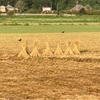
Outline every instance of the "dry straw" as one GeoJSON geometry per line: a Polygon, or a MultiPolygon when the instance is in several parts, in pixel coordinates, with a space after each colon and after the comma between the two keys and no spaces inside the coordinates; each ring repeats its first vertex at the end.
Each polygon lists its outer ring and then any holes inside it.
{"type": "Polygon", "coordinates": [[[42,56],[53,56],[53,54],[51,50],[50,49],[49,43],[47,41],[46,46],[46,48],[43,53],[42,56]]]}
{"type": "Polygon", "coordinates": [[[63,53],[60,47],[60,43],[58,43],[57,46],[56,51],[55,49],[54,55],[59,55],[57,56],[63,55],[63,53]]]}
{"type": "Polygon", "coordinates": [[[32,57],[40,57],[41,56],[38,50],[38,41],[36,41],[35,44],[35,46],[33,50],[30,55],[32,57]]]}
{"type": "Polygon", "coordinates": [[[78,50],[79,41],[76,41],[72,44],[74,45],[73,52],[74,54],[79,55],[80,53],[79,48],[78,50]]]}
{"type": "Polygon", "coordinates": [[[23,57],[21,58],[28,59],[29,57],[27,47],[27,42],[26,40],[23,44],[22,42],[22,49],[20,53],[19,52],[18,57],[23,57]]]}
{"type": "Polygon", "coordinates": [[[67,55],[74,55],[74,54],[71,49],[71,41],[70,41],[67,43],[66,44],[67,47],[64,54],[67,55]]]}

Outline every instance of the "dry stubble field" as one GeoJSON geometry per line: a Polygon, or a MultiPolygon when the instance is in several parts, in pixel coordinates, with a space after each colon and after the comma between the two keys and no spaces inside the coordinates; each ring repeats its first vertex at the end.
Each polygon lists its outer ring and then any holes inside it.
{"type": "Polygon", "coordinates": [[[93,32],[87,33],[89,32],[81,33],[83,32],[77,33],[79,32],[75,33],[48,33],[20,34],[0,34],[0,96],[1,100],[5,97],[5,100],[54,100],[100,100],[100,32],[93,32]],[[47,58],[29,59],[25,60],[17,58],[17,54],[20,52],[21,48],[21,41],[17,41],[20,39],[29,41],[28,42],[29,53],[30,51],[31,53],[33,46],[34,48],[34,41],[37,40],[39,41],[39,51],[41,51],[42,52],[45,47],[45,42],[50,42],[50,46],[53,52],[56,48],[57,42],[59,42],[60,40],[62,50],[64,51],[66,46],[65,42],[69,40],[76,41],[74,40],[79,40],[80,42],[79,48],[81,52],[81,55],[77,56],[68,56],[65,58],[47,58]]]}

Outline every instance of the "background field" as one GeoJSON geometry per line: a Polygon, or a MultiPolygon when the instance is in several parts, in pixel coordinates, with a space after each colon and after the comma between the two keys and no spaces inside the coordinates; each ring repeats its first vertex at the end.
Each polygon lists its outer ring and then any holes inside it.
{"type": "Polygon", "coordinates": [[[63,31],[66,32],[100,32],[100,25],[40,25],[26,26],[12,26],[14,25],[10,26],[6,25],[8,26],[0,26],[0,33],[53,33],[57,32],[62,33],[63,31]]]}
{"type": "Polygon", "coordinates": [[[0,23],[4,24],[8,24],[6,23],[11,24],[28,24],[26,23],[30,24],[39,23],[37,24],[45,23],[43,24],[48,23],[67,23],[65,24],[70,23],[75,23],[75,22],[79,23],[83,22],[84,23],[100,23],[100,16],[98,15],[85,15],[79,16],[73,15],[75,16],[71,15],[62,16],[50,15],[33,15],[35,16],[31,15],[33,16],[26,15],[28,16],[22,15],[24,16],[20,15],[18,16],[14,16],[10,17],[6,16],[0,16],[0,23]]]}
{"type": "Polygon", "coordinates": [[[76,16],[72,17],[42,16],[31,16],[3,17],[0,16],[0,99],[3,98],[11,100],[47,100],[67,100],[69,97],[69,100],[86,100],[88,97],[88,100],[100,100],[100,27],[100,17],[98,16],[76,16]],[[21,43],[26,40],[28,41],[28,49],[30,54],[31,52],[34,47],[34,43],[37,39],[39,42],[39,52],[41,52],[42,53],[45,48],[45,43],[48,42],[50,43],[50,47],[53,53],[57,47],[57,43],[60,42],[60,45],[63,52],[64,52],[66,48],[66,44],[65,43],[69,41],[69,40],[74,41],[78,40],[80,44],[79,45],[79,49],[82,55],[67,56],[64,58],[58,58],[54,57],[50,58],[32,58],[25,60],[17,57],[17,56],[21,49],[21,43]],[[22,39],[22,42],[17,40],[22,39]]]}
{"type": "Polygon", "coordinates": [[[57,32],[61,33],[62,31],[67,32],[100,32],[100,17],[97,15],[91,15],[75,16],[69,15],[71,16],[60,16],[50,15],[52,16],[48,15],[49,16],[44,15],[24,16],[25,15],[21,16],[21,15],[19,16],[14,16],[10,17],[6,16],[0,16],[0,33],[53,33],[57,32]]]}

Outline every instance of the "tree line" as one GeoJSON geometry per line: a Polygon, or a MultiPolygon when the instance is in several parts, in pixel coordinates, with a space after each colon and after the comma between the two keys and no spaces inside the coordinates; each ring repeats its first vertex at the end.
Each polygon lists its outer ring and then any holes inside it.
{"type": "Polygon", "coordinates": [[[2,5],[7,6],[8,4],[13,6],[19,8],[20,12],[23,12],[21,13],[26,12],[33,13],[37,13],[41,12],[42,8],[43,7],[48,6],[52,7],[52,10],[57,11],[63,11],[71,8],[75,6],[78,1],[79,4],[83,4],[82,5],[90,7],[94,9],[95,10],[100,10],[100,0],[0,0],[0,5],[2,5]]]}

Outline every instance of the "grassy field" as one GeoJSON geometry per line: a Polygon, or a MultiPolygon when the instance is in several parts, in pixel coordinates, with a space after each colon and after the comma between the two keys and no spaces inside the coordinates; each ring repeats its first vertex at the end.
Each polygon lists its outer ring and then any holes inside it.
{"type": "Polygon", "coordinates": [[[6,25],[8,26],[0,26],[0,33],[55,33],[56,32],[61,33],[62,31],[67,32],[100,32],[100,25],[39,25],[25,26],[18,26],[14,25],[10,26],[6,25]]]}
{"type": "Polygon", "coordinates": [[[42,34],[37,33],[33,34],[29,33],[23,34],[22,33],[18,34],[4,34],[0,34],[0,65],[0,98],[5,98],[5,100],[36,100],[67,100],[69,97],[69,100],[100,100],[100,41],[99,36],[100,38],[100,32],[72,32],[68,33],[64,32],[66,33],[40,33],[42,34]],[[22,38],[22,42],[27,39],[28,43],[28,48],[30,53],[34,47],[34,43],[36,39],[39,41],[39,51],[41,51],[42,52],[45,48],[45,42],[49,41],[50,43],[50,47],[52,51],[55,51],[58,41],[60,41],[61,45],[60,45],[62,50],[65,51],[66,47],[65,42],[69,40],[69,39],[73,41],[78,40],[80,41],[79,49],[81,53],[81,55],[71,56],[66,56],[66,58],[47,58],[29,59],[25,60],[18,58],[17,57],[17,56],[21,49],[21,41],[17,41],[22,38]]]}
{"type": "Polygon", "coordinates": [[[28,24],[26,23],[32,24],[37,23],[41,24],[42,23],[75,23],[73,22],[81,23],[79,22],[88,23],[92,23],[92,22],[96,23],[100,23],[100,19],[99,15],[90,15],[76,16],[42,16],[44,15],[40,16],[41,15],[37,16],[16,16],[10,17],[4,16],[0,16],[0,23],[5,24],[5,23],[12,24],[20,24],[18,23],[22,24],[22,23],[26,24],[24,23],[28,24]]]}
{"type": "Polygon", "coordinates": [[[93,15],[89,16],[91,15],[75,16],[45,16],[41,15],[43,16],[14,16],[10,17],[4,16],[0,16],[0,33],[53,33],[57,32],[61,33],[62,31],[67,32],[100,32],[100,17],[97,15],[93,15]]]}

